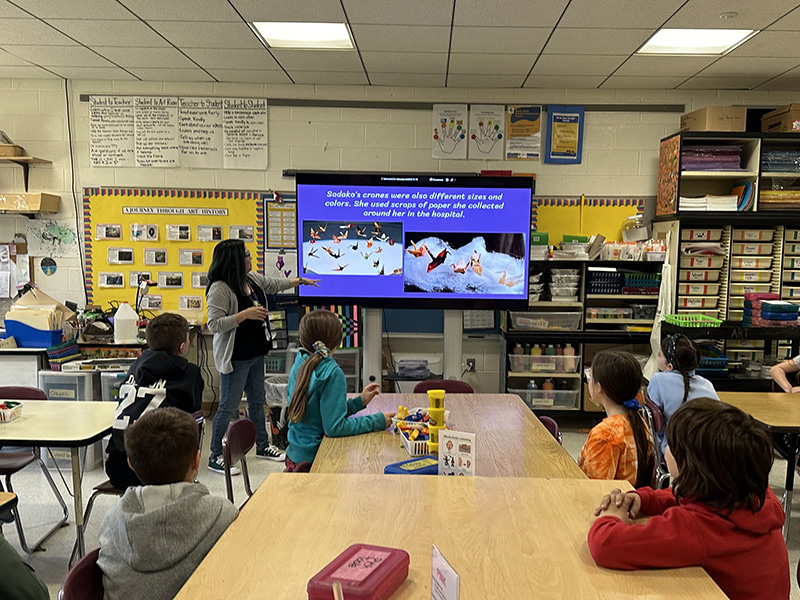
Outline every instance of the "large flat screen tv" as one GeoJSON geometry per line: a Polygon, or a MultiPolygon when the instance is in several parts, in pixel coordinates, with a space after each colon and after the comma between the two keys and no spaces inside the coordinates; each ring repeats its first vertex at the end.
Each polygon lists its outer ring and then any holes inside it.
{"type": "Polygon", "coordinates": [[[379,175],[305,173],[297,175],[298,267],[305,277],[320,279],[319,287],[300,286],[299,295],[302,305],[357,304],[369,307],[527,309],[532,178],[519,177],[436,176],[391,174],[379,175]]]}

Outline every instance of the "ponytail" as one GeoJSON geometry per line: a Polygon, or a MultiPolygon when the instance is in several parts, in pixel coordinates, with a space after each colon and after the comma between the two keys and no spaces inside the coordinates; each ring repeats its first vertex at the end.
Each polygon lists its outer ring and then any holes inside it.
{"type": "Polygon", "coordinates": [[[690,380],[691,374],[699,365],[701,357],[699,347],[692,340],[681,334],[675,334],[662,339],[661,349],[667,363],[672,365],[673,369],[678,371],[682,376],[684,384],[684,394],[681,402],[685,403],[688,399],[690,388],[690,380]]]}
{"type": "Polygon", "coordinates": [[[314,352],[310,356],[300,367],[296,381],[296,385],[290,402],[288,414],[289,420],[294,423],[298,423],[305,418],[308,400],[308,391],[311,377],[315,369],[322,361],[325,357],[320,353],[314,352]]]}
{"type": "Polygon", "coordinates": [[[684,395],[682,401],[682,403],[687,401],[690,389],[690,377],[689,372],[684,370],[685,371],[680,371],[684,381],[684,395]]]}
{"type": "Polygon", "coordinates": [[[651,485],[652,474],[654,469],[654,458],[649,448],[647,427],[639,412],[638,408],[629,408],[627,416],[633,432],[635,442],[637,457],[637,465],[636,488],[644,487],[651,485]]]}

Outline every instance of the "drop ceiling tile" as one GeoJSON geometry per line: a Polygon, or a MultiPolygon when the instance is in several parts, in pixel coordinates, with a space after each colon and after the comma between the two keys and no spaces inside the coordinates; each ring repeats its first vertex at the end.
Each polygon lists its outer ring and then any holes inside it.
{"type": "Polygon", "coordinates": [[[535,54],[530,55],[520,54],[501,54],[489,55],[470,53],[451,55],[449,73],[470,74],[511,75],[527,75],[536,58],[535,54]]]}
{"type": "Polygon", "coordinates": [[[4,50],[0,50],[0,65],[11,66],[35,66],[30,62],[12,54],[4,50]]]}
{"type": "Polygon", "coordinates": [[[533,75],[528,78],[523,87],[528,88],[548,88],[559,89],[563,88],[570,89],[593,89],[600,85],[605,78],[601,76],[569,76],[547,75],[533,75]]]}
{"type": "Polygon", "coordinates": [[[581,56],[574,56],[549,54],[540,56],[536,63],[532,72],[533,75],[585,75],[608,76],[626,59],[628,55],[620,56],[599,55],[581,56]]]}
{"type": "Polygon", "coordinates": [[[56,66],[95,67],[113,67],[114,65],[101,56],[82,46],[40,46],[21,45],[17,46],[5,46],[6,50],[12,54],[40,66],[56,66]]]}
{"type": "Polygon", "coordinates": [[[153,21],[149,24],[160,33],[171,43],[180,48],[243,48],[258,49],[263,47],[256,35],[244,22],[233,23],[153,21]]]}
{"type": "Polygon", "coordinates": [[[747,77],[762,77],[767,78],[779,75],[800,65],[800,59],[794,58],[765,58],[724,56],[699,73],[698,77],[732,77],[736,76],[747,77]]]}
{"type": "Polygon", "coordinates": [[[570,0],[540,0],[534,3],[529,0],[496,0],[490,3],[483,0],[457,0],[455,11],[454,26],[484,26],[488,24],[499,27],[554,27],[568,4],[570,0]]]}
{"type": "Polygon", "coordinates": [[[447,69],[447,54],[393,52],[362,52],[361,55],[368,72],[397,73],[439,74],[443,76],[447,69]]]}
{"type": "Polygon", "coordinates": [[[99,46],[155,47],[161,46],[166,47],[170,44],[149,27],[140,21],[111,20],[103,21],[101,26],[92,21],[71,19],[67,20],[47,20],[50,25],[81,43],[90,47],[99,46]]]}
{"type": "Polygon", "coordinates": [[[447,87],[500,88],[519,88],[524,80],[524,75],[500,75],[460,74],[450,72],[448,76],[447,81],[447,87]]]}
{"type": "Polygon", "coordinates": [[[761,91],[765,90],[772,91],[786,91],[797,92],[800,88],[800,69],[795,69],[785,76],[778,77],[767,81],[755,88],[756,90],[761,91]]]}
{"type": "Polygon", "coordinates": [[[404,0],[400,2],[393,0],[344,0],[343,4],[350,23],[383,24],[424,25],[450,25],[452,17],[453,0],[404,0]]]}
{"type": "Polygon", "coordinates": [[[694,75],[719,58],[712,56],[656,56],[634,55],[627,60],[613,75],[618,76],[678,76],[689,77],[694,75]]]}
{"type": "Polygon", "coordinates": [[[60,66],[56,67],[48,67],[48,69],[67,79],[94,80],[137,80],[134,76],[122,69],[114,67],[107,68],[103,67],[81,67],[60,66]]]}
{"type": "Polygon", "coordinates": [[[363,67],[356,51],[283,50],[273,49],[273,54],[280,65],[289,72],[298,71],[315,71],[319,72],[332,71],[344,72],[348,71],[352,72],[363,71],[363,67]]]}
{"type": "Polygon", "coordinates": [[[680,85],[677,89],[730,90],[748,90],[756,87],[766,81],[769,77],[694,77],[680,85]]]}
{"type": "Polygon", "coordinates": [[[450,27],[418,26],[362,25],[354,25],[352,29],[359,51],[431,52],[448,52],[450,35],[450,27]]]}
{"type": "Polygon", "coordinates": [[[280,66],[264,47],[257,49],[218,49],[188,48],[183,51],[203,68],[210,69],[263,70],[279,70],[280,66]]]}
{"type": "Polygon", "coordinates": [[[120,0],[125,6],[143,20],[148,21],[198,21],[221,22],[241,22],[241,18],[228,2],[222,2],[214,0],[120,0]]]}
{"type": "Polygon", "coordinates": [[[631,29],[621,33],[619,29],[590,29],[586,28],[572,29],[563,29],[559,27],[554,32],[544,49],[544,54],[559,54],[592,55],[598,54],[617,55],[625,54],[629,55],[637,50],[652,34],[652,29],[631,29]]]}
{"type": "Polygon", "coordinates": [[[461,26],[453,28],[452,43],[451,50],[455,53],[494,53],[523,54],[538,53],[542,48],[553,28],[519,27],[473,27],[461,26]]]}
{"type": "Polygon", "coordinates": [[[608,79],[602,84],[601,89],[672,89],[681,84],[687,78],[683,77],[637,76],[622,76],[614,75],[608,79]]]}
{"type": "Polygon", "coordinates": [[[175,48],[138,48],[134,51],[126,47],[99,47],[94,50],[116,64],[123,67],[154,68],[197,68],[190,59],[175,48]]]}
{"type": "Polygon", "coordinates": [[[139,78],[146,81],[215,81],[209,74],[198,68],[188,69],[158,68],[141,68],[136,67],[127,69],[139,78]]]}
{"type": "Polygon", "coordinates": [[[572,0],[564,15],[558,24],[559,28],[610,28],[615,29],[642,28],[657,29],[667,19],[683,4],[686,0],[660,0],[656,2],[644,2],[640,0],[572,0]]]}
{"type": "Polygon", "coordinates": [[[438,74],[397,73],[376,73],[369,70],[369,78],[372,85],[389,86],[420,87],[443,87],[445,83],[445,77],[444,73],[438,74]]]}
{"type": "Polygon", "coordinates": [[[768,31],[800,31],[800,6],[791,11],[769,27],[768,31]]]}
{"type": "Polygon", "coordinates": [[[716,28],[739,29],[762,29],[791,10],[794,6],[788,6],[786,0],[767,0],[731,2],[730,0],[690,0],[667,21],[665,28],[716,28]],[[734,12],[739,14],[735,18],[727,19],[719,18],[722,13],[734,12]]]}
{"type": "Polygon", "coordinates": [[[732,51],[726,56],[735,57],[800,57],[800,31],[774,31],[770,29],[759,33],[743,44],[732,51]]]}
{"type": "Polygon", "coordinates": [[[257,21],[278,22],[284,21],[293,22],[346,22],[339,0],[307,0],[299,2],[295,0],[270,0],[266,2],[262,0],[230,0],[245,20],[249,22],[257,21]]]}
{"type": "Polygon", "coordinates": [[[7,0],[0,0],[0,19],[23,18],[35,18],[23,10],[12,4],[7,0]]]}
{"type": "Polygon", "coordinates": [[[77,45],[74,41],[44,22],[34,19],[0,19],[0,46],[15,45],[40,45],[60,46],[77,45]]]}
{"type": "Polygon", "coordinates": [[[289,77],[281,70],[275,71],[271,70],[225,69],[209,69],[209,71],[219,82],[252,83],[264,83],[287,84],[291,83],[289,77]]]}
{"type": "Polygon", "coordinates": [[[321,71],[317,72],[313,71],[290,71],[293,80],[298,84],[333,85],[367,85],[368,81],[364,72],[339,72],[321,71]]]}
{"type": "Polygon", "coordinates": [[[14,4],[42,19],[68,19],[81,18],[92,21],[112,19],[119,19],[136,20],[135,16],[116,0],[14,0],[14,4]]]}
{"type": "Polygon", "coordinates": [[[5,78],[16,78],[25,79],[29,78],[33,79],[50,78],[58,78],[58,75],[39,67],[33,66],[0,65],[0,77],[5,78]]]}

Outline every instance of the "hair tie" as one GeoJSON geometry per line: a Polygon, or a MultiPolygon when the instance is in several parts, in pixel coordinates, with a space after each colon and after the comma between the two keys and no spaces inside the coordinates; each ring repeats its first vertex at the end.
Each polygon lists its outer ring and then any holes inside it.
{"type": "Polygon", "coordinates": [[[640,407],[639,401],[637,399],[633,398],[634,399],[627,400],[622,403],[624,407],[630,410],[637,409],[640,407]]]}
{"type": "Polygon", "coordinates": [[[668,339],[667,347],[665,355],[668,364],[672,364],[674,368],[676,365],[675,355],[676,345],[679,338],[687,337],[682,334],[672,334],[668,339]]]}
{"type": "Polygon", "coordinates": [[[330,352],[324,342],[318,340],[314,342],[313,347],[316,354],[319,354],[326,358],[330,356],[330,352]]]}

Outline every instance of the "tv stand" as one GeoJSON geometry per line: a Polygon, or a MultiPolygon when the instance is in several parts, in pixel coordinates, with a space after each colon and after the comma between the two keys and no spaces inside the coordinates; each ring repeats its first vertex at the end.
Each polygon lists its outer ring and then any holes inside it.
{"type": "MultiPolygon", "coordinates": [[[[364,323],[363,384],[364,388],[371,383],[382,384],[382,364],[383,316],[382,309],[376,308],[364,308],[364,323]]],[[[462,310],[446,309],[444,313],[444,338],[443,379],[460,379],[462,368],[462,352],[463,314],[462,310]]]]}

